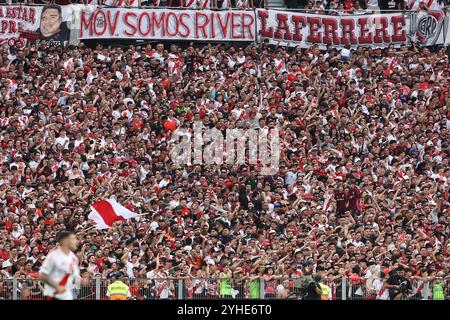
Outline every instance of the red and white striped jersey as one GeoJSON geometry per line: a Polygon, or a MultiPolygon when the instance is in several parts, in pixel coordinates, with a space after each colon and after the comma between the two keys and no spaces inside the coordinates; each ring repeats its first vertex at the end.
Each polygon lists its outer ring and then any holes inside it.
{"type": "Polygon", "coordinates": [[[66,254],[59,248],[58,248],[51,251],[47,256],[40,269],[40,273],[49,276],[52,281],[61,285],[65,285],[66,289],[63,293],[57,294],[55,296],[55,289],[45,283],[44,287],[44,295],[62,300],[73,300],[73,290],[75,285],[75,281],[79,276],[78,258],[76,256],[73,252],[66,254]]]}
{"type": "Polygon", "coordinates": [[[423,1],[417,0],[407,0],[406,3],[406,8],[413,11],[420,10],[421,8],[420,3],[422,2],[427,6],[429,10],[442,10],[444,5],[443,3],[439,3],[437,0],[427,0],[423,1]]]}

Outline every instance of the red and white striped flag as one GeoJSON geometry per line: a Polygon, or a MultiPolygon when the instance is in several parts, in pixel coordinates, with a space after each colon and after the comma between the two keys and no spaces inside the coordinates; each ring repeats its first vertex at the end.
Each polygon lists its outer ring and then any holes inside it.
{"type": "Polygon", "coordinates": [[[281,59],[280,60],[276,59],[274,59],[275,63],[276,72],[279,73],[285,71],[286,71],[285,65],[285,61],[281,59]]]}
{"type": "Polygon", "coordinates": [[[179,59],[175,59],[169,59],[168,66],[169,75],[171,76],[175,74],[178,74],[181,69],[182,65],[182,61],[179,59]]]}
{"type": "Polygon", "coordinates": [[[388,67],[384,72],[384,76],[389,76],[396,65],[397,63],[397,59],[395,58],[394,57],[391,61],[391,62],[388,67]]]}
{"type": "Polygon", "coordinates": [[[120,0],[115,3],[116,8],[117,7],[138,7],[139,2],[136,0],[120,0]]]}
{"type": "Polygon", "coordinates": [[[324,202],[323,209],[321,210],[326,211],[328,211],[331,205],[333,197],[333,194],[330,194],[326,193],[324,202]]]}
{"type": "Polygon", "coordinates": [[[339,112],[338,110],[338,106],[337,106],[331,110],[331,113],[334,118],[337,118],[339,112]]]}
{"type": "Polygon", "coordinates": [[[90,219],[94,220],[97,229],[106,229],[111,227],[114,222],[127,219],[134,218],[138,216],[136,213],[129,210],[123,206],[118,203],[115,199],[107,199],[109,200],[104,200],[93,203],[91,207],[92,210],[88,217],[90,219]]]}

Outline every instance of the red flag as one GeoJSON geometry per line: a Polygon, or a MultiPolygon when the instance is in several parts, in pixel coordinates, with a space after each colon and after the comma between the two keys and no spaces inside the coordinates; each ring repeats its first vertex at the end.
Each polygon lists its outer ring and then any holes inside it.
{"type": "Polygon", "coordinates": [[[91,207],[92,210],[88,217],[96,222],[97,229],[106,229],[112,226],[114,222],[127,219],[136,217],[138,215],[125,207],[119,204],[115,199],[111,199],[95,202],[91,207]]]}
{"type": "Polygon", "coordinates": [[[388,67],[384,72],[384,76],[389,76],[397,63],[397,59],[395,58],[393,58],[389,66],[388,67]]]}

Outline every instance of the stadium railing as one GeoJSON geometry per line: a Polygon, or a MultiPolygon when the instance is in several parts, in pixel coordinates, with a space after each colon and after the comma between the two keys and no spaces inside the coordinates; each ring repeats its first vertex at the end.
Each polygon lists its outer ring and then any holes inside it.
{"type": "MultiPolygon", "coordinates": [[[[282,277],[274,279],[255,278],[249,279],[235,279],[186,278],[182,279],[170,278],[136,279],[122,279],[129,286],[132,299],[139,300],[169,299],[180,300],[206,300],[227,298],[236,299],[289,299],[298,300],[304,298],[306,283],[300,278],[287,278],[282,277]]],[[[324,278],[320,282],[329,287],[329,295],[323,298],[329,300],[390,300],[389,291],[383,289],[383,283],[387,280],[374,278],[365,280],[342,277],[333,279],[324,278]]],[[[0,279],[0,300],[41,300],[45,299],[43,292],[43,283],[38,279],[14,278],[10,279],[0,279]]],[[[412,289],[408,290],[400,299],[404,300],[450,300],[450,279],[443,279],[428,281],[414,279],[410,281],[412,289]]],[[[82,278],[73,291],[74,299],[79,300],[108,300],[107,287],[113,280],[103,279],[99,278],[82,278]]]]}

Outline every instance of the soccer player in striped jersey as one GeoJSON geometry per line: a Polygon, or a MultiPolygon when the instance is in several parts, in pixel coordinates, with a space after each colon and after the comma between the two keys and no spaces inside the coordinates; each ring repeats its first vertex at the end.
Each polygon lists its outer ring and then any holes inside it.
{"type": "Polygon", "coordinates": [[[56,239],[59,245],[59,246],[50,252],[47,256],[41,267],[40,272],[41,279],[44,283],[44,296],[51,300],[73,300],[73,291],[75,282],[80,276],[78,259],[74,253],[78,245],[78,241],[74,233],[67,231],[62,231],[57,234],[56,239]]]}

